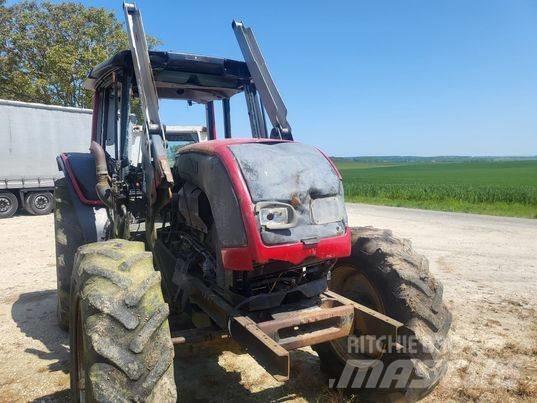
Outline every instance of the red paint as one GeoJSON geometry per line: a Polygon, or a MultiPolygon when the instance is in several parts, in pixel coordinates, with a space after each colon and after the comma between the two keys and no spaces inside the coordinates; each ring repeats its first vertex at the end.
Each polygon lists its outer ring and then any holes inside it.
{"type": "Polygon", "coordinates": [[[64,152],[60,156],[63,162],[66,171],[72,184],[74,190],[77,196],[82,203],[91,206],[103,206],[104,204],[99,200],[93,200],[87,199],[82,191],[70,164],[68,157],[64,152]]]}
{"type": "Polygon", "coordinates": [[[247,271],[253,269],[253,259],[250,253],[250,248],[247,246],[243,247],[223,248],[221,250],[222,263],[225,268],[231,269],[239,271],[247,271]]]}
{"type": "MultiPolygon", "coordinates": [[[[314,257],[321,260],[346,257],[350,255],[351,249],[351,236],[348,227],[343,235],[334,237],[321,239],[317,244],[307,246],[300,242],[277,245],[264,245],[254,213],[255,206],[252,201],[246,184],[233,154],[228,146],[233,144],[254,143],[275,143],[286,142],[281,140],[257,139],[223,139],[193,144],[183,148],[180,153],[191,151],[217,155],[227,171],[236,194],[240,207],[248,244],[244,247],[226,248],[222,249],[221,254],[224,268],[234,270],[253,270],[253,264],[262,264],[272,261],[283,261],[298,265],[309,257],[314,257]]],[[[335,172],[339,173],[335,167],[335,172]]]]}
{"type": "Polygon", "coordinates": [[[227,269],[245,271],[253,269],[253,263],[266,263],[270,261],[283,261],[298,265],[309,257],[314,257],[320,259],[329,259],[346,257],[350,255],[351,249],[351,238],[349,229],[347,228],[345,234],[341,236],[321,239],[316,245],[311,246],[307,246],[301,243],[296,243],[268,246],[263,243],[259,234],[253,238],[253,244],[248,236],[248,246],[235,248],[226,248],[221,250],[223,266],[227,269]]]}
{"type": "Polygon", "coordinates": [[[324,152],[319,149],[317,149],[329,162],[335,172],[340,180],[342,180],[342,178],[341,174],[335,164],[331,159],[331,158],[324,153],[324,152]]]}

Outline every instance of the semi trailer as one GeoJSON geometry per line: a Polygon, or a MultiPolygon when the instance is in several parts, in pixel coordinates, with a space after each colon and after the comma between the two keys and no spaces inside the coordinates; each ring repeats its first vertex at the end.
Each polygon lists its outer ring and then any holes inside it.
{"type": "Polygon", "coordinates": [[[55,157],[66,150],[84,152],[90,147],[88,139],[91,134],[92,110],[51,105],[4,100],[0,100],[0,121],[2,125],[0,132],[0,218],[12,217],[20,207],[34,215],[48,214],[52,211],[54,204],[53,194],[54,180],[63,175],[58,169],[55,157]]]}

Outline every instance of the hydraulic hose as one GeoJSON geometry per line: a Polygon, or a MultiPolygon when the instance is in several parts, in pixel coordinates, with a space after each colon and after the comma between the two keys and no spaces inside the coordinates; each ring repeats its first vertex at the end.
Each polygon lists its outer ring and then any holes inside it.
{"type": "Polygon", "coordinates": [[[97,182],[95,187],[98,198],[108,207],[111,208],[113,207],[112,198],[112,194],[109,182],[109,176],[106,162],[106,158],[105,153],[101,145],[94,141],[92,141],[90,147],[90,151],[94,158],[95,159],[96,175],[97,182]]]}

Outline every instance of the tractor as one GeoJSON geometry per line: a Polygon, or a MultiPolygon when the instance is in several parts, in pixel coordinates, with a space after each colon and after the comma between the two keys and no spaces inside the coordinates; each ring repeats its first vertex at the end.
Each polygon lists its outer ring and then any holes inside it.
{"type": "Polygon", "coordinates": [[[365,227],[349,228],[345,206],[342,179],[331,159],[314,147],[295,141],[284,104],[275,86],[251,29],[236,20],[231,24],[245,61],[149,50],[139,9],[134,4],[124,3],[130,47],[91,69],[85,85],[94,92],[91,146],[88,153],[63,153],[56,159],[64,177],[55,182],[55,228],[58,294],[57,316],[61,327],[69,330],[71,363],[71,390],[75,401],[176,401],[181,388],[175,384],[173,368],[174,345],[207,341],[230,336],[280,382],[290,377],[290,351],[311,346],[319,358],[321,368],[336,380],[335,385],[366,400],[419,400],[436,386],[447,369],[447,344],[451,315],[442,301],[442,285],[429,273],[427,259],[413,251],[408,241],[395,238],[390,231],[365,227]],[[206,119],[203,126],[189,131],[162,123],[158,104],[171,100],[200,108],[206,119]],[[251,133],[250,138],[232,138],[231,98],[243,92],[251,133]],[[407,378],[403,382],[390,365],[404,361],[407,378]],[[142,128],[133,136],[133,113],[141,117],[142,128]],[[344,382],[350,371],[360,375],[366,382],[344,382]],[[355,348],[364,337],[375,341],[374,347],[355,348]],[[176,325],[178,317],[188,317],[188,327],[176,325]],[[217,135],[217,114],[221,119],[222,137],[217,135]],[[222,112],[214,112],[218,102],[222,112]]]}

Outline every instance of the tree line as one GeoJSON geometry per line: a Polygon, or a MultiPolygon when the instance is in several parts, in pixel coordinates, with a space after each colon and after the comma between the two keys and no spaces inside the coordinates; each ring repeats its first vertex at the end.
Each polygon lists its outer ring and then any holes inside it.
{"type": "MultiPolygon", "coordinates": [[[[121,50],[128,48],[128,39],[123,25],[112,11],[103,8],[89,7],[74,2],[52,3],[48,1],[24,1],[8,6],[5,0],[0,0],[0,98],[13,100],[87,108],[92,108],[91,92],[83,89],[83,83],[91,68],[121,50]]],[[[156,38],[148,37],[150,48],[160,44],[156,38]]]]}

